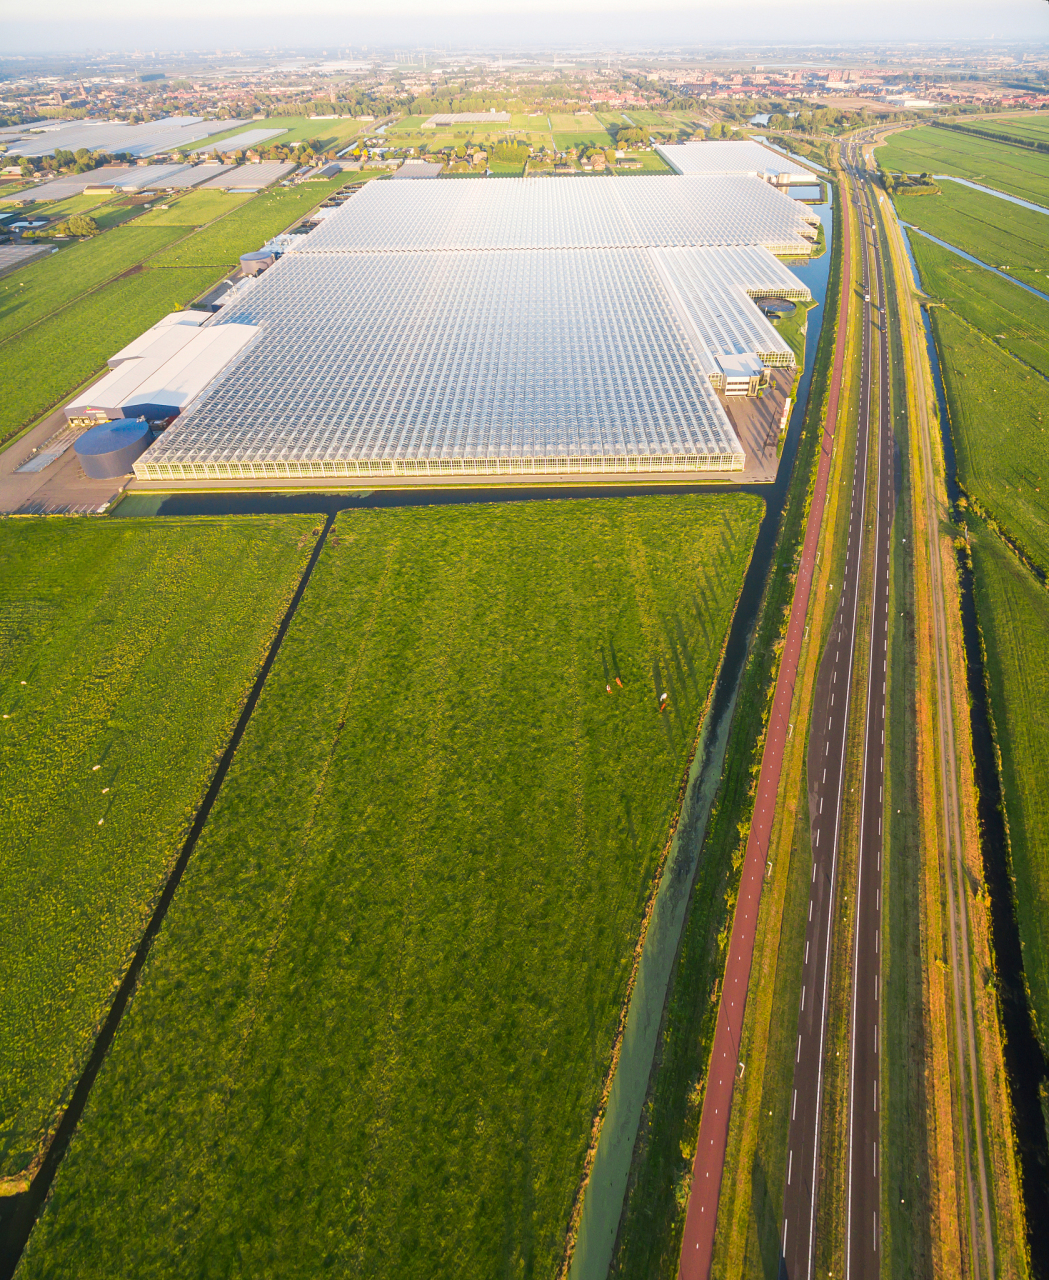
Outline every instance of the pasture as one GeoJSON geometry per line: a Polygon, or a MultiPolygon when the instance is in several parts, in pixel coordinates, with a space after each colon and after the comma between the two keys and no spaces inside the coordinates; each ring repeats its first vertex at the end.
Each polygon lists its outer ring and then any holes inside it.
{"type": "Polygon", "coordinates": [[[339,516],[195,853],[23,1261],[21,1280],[74,1272],[81,1277],[166,1277],[176,1255],[181,1274],[420,1276],[555,1275],[627,985],[641,921],[762,508],[760,500],[739,494],[352,511],[339,516]]]}
{"type": "Polygon", "coordinates": [[[985,646],[991,707],[1000,751],[1003,795],[1008,827],[1017,919],[1023,948],[1024,968],[1039,1038],[1044,1048],[1049,1044],[1049,802],[1044,785],[1049,769],[1049,594],[993,534],[981,531],[972,540],[976,603],[985,646]]]}
{"type": "Polygon", "coordinates": [[[1049,215],[1023,208],[995,196],[944,181],[941,195],[893,196],[901,219],[968,253],[990,266],[998,268],[1045,292],[1049,292],[1049,215]]]}
{"type": "MultiPolygon", "coordinates": [[[[943,303],[989,338],[998,342],[1049,378],[1049,301],[1035,296],[1013,283],[970,263],[920,235],[911,233],[910,242],[925,291],[943,303]]],[[[1049,278],[1044,284],[1049,289],[1049,278]]]]}
{"type": "Polygon", "coordinates": [[[882,169],[911,173],[926,172],[953,174],[1049,207],[1049,155],[930,126],[921,126],[891,135],[886,143],[876,149],[875,156],[882,169]]]}
{"type": "Polygon", "coordinates": [[[0,767],[5,779],[0,820],[0,1178],[18,1175],[30,1165],[84,1064],[94,1036],[191,822],[308,552],[299,541],[315,523],[308,517],[222,519],[218,520],[0,521],[0,767]]]}
{"type": "Polygon", "coordinates": [[[240,254],[260,246],[347,183],[346,174],[334,180],[268,190],[256,196],[199,191],[163,200],[168,209],[152,208],[124,226],[67,247],[0,280],[0,376],[7,389],[0,407],[0,441],[12,437],[102,369],[108,357],[173,309],[190,304],[238,262],[240,254]]]}
{"type": "Polygon", "coordinates": [[[959,481],[1036,564],[1049,569],[1049,413],[1043,377],[1028,368],[945,309],[933,310],[933,322],[952,427],[959,481]]]}

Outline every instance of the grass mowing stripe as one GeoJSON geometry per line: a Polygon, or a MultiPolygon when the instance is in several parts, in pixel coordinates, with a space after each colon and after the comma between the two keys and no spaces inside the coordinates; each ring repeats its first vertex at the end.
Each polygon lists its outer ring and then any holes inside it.
{"type": "Polygon", "coordinates": [[[256,709],[24,1257],[25,1275],[60,1272],[71,1249],[80,1275],[166,1275],[175,1247],[183,1266],[314,1275],[322,1266],[399,1277],[554,1270],[607,1065],[644,905],[761,508],[758,499],[729,494],[343,512],[339,517],[256,709]],[[670,689],[670,709],[657,712],[657,682],[670,689]]]}
{"type": "Polygon", "coordinates": [[[36,1175],[7,1222],[0,1251],[0,1280],[10,1280],[81,1116],[98,1073],[115,1036],[151,946],[163,922],[264,686],[335,519],[330,513],[317,539],[298,584],[274,637],[189,832],[111,1004],[87,1062],[36,1175]]]}

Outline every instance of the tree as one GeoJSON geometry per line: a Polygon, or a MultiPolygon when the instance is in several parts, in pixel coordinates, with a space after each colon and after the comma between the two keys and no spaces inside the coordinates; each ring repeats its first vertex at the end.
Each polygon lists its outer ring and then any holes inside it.
{"type": "Polygon", "coordinates": [[[67,234],[78,236],[91,236],[97,234],[99,229],[94,219],[84,214],[73,214],[65,225],[68,229],[67,234]]]}

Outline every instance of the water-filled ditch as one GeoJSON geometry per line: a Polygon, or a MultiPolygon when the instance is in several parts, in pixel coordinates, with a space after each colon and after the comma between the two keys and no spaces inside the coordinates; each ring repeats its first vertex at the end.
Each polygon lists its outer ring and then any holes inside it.
{"type": "MultiPolygon", "coordinates": [[[[1016,915],[1002,793],[988,700],[983,648],[971,569],[965,557],[960,557],[960,596],[975,774],[978,792],[978,818],[984,871],[991,901],[991,936],[1004,1036],[1004,1054],[1020,1158],[1022,1188],[1033,1274],[1049,1278],[1049,1236],[1043,1226],[1049,1219],[1049,1138],[1041,1103],[1041,1086],[1049,1077],[1049,1067],[1035,1034],[1024,975],[1022,947],[1016,915]]],[[[935,383],[944,453],[946,492],[952,508],[962,493],[957,481],[955,452],[939,358],[929,314],[923,310],[926,343],[935,383]]],[[[905,229],[904,238],[915,282],[921,287],[920,276],[905,229]]]]}

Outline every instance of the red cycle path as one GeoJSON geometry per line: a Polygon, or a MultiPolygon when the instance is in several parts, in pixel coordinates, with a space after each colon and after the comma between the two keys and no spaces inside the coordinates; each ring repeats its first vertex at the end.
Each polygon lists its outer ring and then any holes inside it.
{"type": "Polygon", "coordinates": [[[710,1271],[741,1030],[753,955],[757,920],[793,696],[827,492],[845,355],[846,322],[851,286],[851,263],[849,194],[839,202],[843,211],[839,233],[844,236],[842,282],[834,363],[818,471],[804,539],[789,622],[763,754],[757,792],[735,913],[706,1087],[679,1264],[679,1280],[707,1280],[710,1271]]]}

